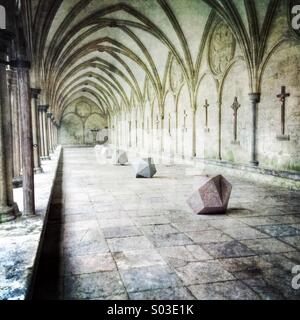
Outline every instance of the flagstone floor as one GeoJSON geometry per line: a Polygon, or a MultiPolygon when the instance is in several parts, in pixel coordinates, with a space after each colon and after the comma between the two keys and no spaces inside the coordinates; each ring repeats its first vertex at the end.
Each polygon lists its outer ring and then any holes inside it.
{"type": "Polygon", "coordinates": [[[167,166],[159,165],[157,175],[152,179],[136,179],[131,166],[118,166],[98,163],[93,149],[73,149],[64,149],[56,184],[34,294],[34,299],[243,299],[300,299],[300,291],[292,288],[293,268],[300,263],[300,193],[279,188],[255,184],[228,177],[233,186],[228,214],[215,216],[196,216],[186,204],[186,200],[195,188],[201,176],[190,174],[189,168],[182,165],[167,166]]]}

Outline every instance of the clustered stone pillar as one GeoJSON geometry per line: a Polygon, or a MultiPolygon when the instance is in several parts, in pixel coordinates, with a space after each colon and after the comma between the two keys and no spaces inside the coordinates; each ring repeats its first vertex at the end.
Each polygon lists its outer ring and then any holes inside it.
{"type": "Polygon", "coordinates": [[[33,143],[32,126],[31,107],[30,80],[29,76],[30,64],[27,60],[18,59],[11,62],[12,66],[17,69],[18,81],[19,86],[20,108],[21,127],[22,149],[22,164],[23,186],[23,215],[31,215],[35,214],[34,168],[33,167],[34,163],[33,154],[33,143]]]}
{"type": "Polygon", "coordinates": [[[40,154],[40,144],[39,139],[40,133],[38,111],[38,98],[41,91],[40,89],[33,89],[32,87],[31,92],[31,103],[32,123],[33,144],[34,165],[34,172],[37,173],[42,173],[40,154]]]}
{"type": "Polygon", "coordinates": [[[41,154],[41,159],[44,160],[50,160],[49,152],[48,135],[47,113],[47,111],[49,107],[48,105],[40,105],[38,108],[39,113],[39,117],[40,121],[39,120],[40,126],[40,134],[41,154]]]}
{"type": "Polygon", "coordinates": [[[221,98],[218,102],[218,156],[219,160],[222,160],[222,102],[221,98]]]}
{"type": "Polygon", "coordinates": [[[53,149],[52,132],[52,113],[48,112],[47,115],[47,121],[48,135],[47,133],[48,143],[49,153],[53,153],[53,149]]]}
{"type": "Polygon", "coordinates": [[[38,109],[39,127],[40,134],[39,138],[40,150],[40,156],[41,160],[44,160],[45,154],[44,140],[43,135],[44,134],[43,129],[43,106],[40,106],[39,104],[38,109]]]}
{"type": "Polygon", "coordinates": [[[18,96],[17,76],[15,71],[11,70],[10,69],[9,89],[10,101],[10,105],[12,121],[12,141],[13,159],[12,163],[13,167],[13,186],[18,187],[22,186],[21,168],[22,166],[21,155],[20,132],[20,113],[18,96]]]}
{"type": "Polygon", "coordinates": [[[12,172],[12,150],[11,113],[8,93],[7,80],[6,63],[5,65],[7,50],[11,43],[12,37],[10,33],[1,29],[0,32],[0,222],[4,222],[12,220],[18,215],[18,209],[13,199],[12,172]]]}
{"type": "Polygon", "coordinates": [[[53,124],[53,134],[54,144],[54,148],[56,149],[58,145],[58,125],[56,121],[54,119],[53,124]]]}
{"type": "Polygon", "coordinates": [[[250,93],[249,95],[251,104],[252,114],[252,123],[251,142],[251,162],[250,160],[251,165],[256,166],[260,165],[259,164],[259,162],[257,160],[257,151],[256,144],[257,124],[257,106],[259,103],[261,94],[259,93],[250,93]]]}
{"type": "Polygon", "coordinates": [[[52,115],[51,122],[51,128],[52,138],[52,142],[53,152],[54,152],[56,147],[55,142],[55,129],[54,122],[55,120],[53,116],[52,115]]]}
{"type": "Polygon", "coordinates": [[[57,146],[56,141],[56,137],[55,139],[56,133],[55,134],[56,130],[56,122],[54,117],[52,116],[51,122],[52,132],[52,136],[53,152],[54,152],[57,146]]]}

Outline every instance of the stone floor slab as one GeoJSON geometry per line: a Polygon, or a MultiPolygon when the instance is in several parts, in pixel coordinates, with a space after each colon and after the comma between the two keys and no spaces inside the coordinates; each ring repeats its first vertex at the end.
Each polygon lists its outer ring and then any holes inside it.
{"type": "Polygon", "coordinates": [[[210,230],[206,231],[190,232],[185,232],[186,235],[192,240],[196,243],[211,243],[224,242],[232,240],[232,238],[221,231],[217,230],[210,230]]]}
{"type": "Polygon", "coordinates": [[[300,234],[300,230],[298,230],[288,225],[270,225],[266,226],[261,226],[257,227],[258,230],[267,234],[273,237],[288,237],[299,236],[300,234]]]}
{"type": "Polygon", "coordinates": [[[106,239],[119,238],[132,237],[137,236],[141,236],[142,234],[143,233],[134,226],[122,226],[124,227],[120,227],[104,228],[102,230],[103,234],[106,239]]]}
{"type": "Polygon", "coordinates": [[[129,298],[132,300],[157,300],[161,301],[170,300],[182,300],[180,301],[187,300],[195,300],[195,298],[191,293],[190,291],[183,287],[175,287],[177,288],[165,289],[161,289],[148,291],[138,292],[129,293],[129,298]]]}
{"type": "Polygon", "coordinates": [[[105,254],[100,254],[86,255],[69,257],[63,261],[64,273],[66,275],[77,275],[107,271],[112,271],[116,270],[116,265],[112,256],[110,253],[105,254]]]}
{"type": "Polygon", "coordinates": [[[198,300],[258,300],[260,299],[258,295],[246,285],[239,281],[228,281],[226,282],[222,282],[192,286],[188,287],[198,300]]]}
{"type": "Polygon", "coordinates": [[[139,228],[145,233],[143,234],[154,235],[161,235],[170,234],[179,233],[177,229],[175,228],[170,224],[161,224],[163,225],[156,224],[158,225],[142,226],[139,228]]]}
{"type": "Polygon", "coordinates": [[[159,253],[155,250],[137,250],[135,251],[131,251],[117,252],[113,254],[113,256],[115,260],[119,270],[128,270],[126,269],[145,267],[157,265],[164,265],[166,264],[159,253]]]}
{"type": "Polygon", "coordinates": [[[283,253],[293,251],[295,251],[295,249],[288,245],[274,238],[267,238],[269,239],[265,239],[245,240],[241,241],[242,243],[258,254],[269,253],[283,253]]]}
{"type": "Polygon", "coordinates": [[[270,236],[263,233],[250,227],[242,227],[240,228],[226,228],[224,231],[224,233],[228,235],[234,239],[239,240],[259,239],[260,238],[269,238],[270,236]]]}
{"type": "Polygon", "coordinates": [[[138,236],[136,237],[116,238],[107,240],[109,248],[110,248],[111,252],[120,252],[125,251],[142,250],[149,249],[153,248],[153,245],[146,237],[142,236],[138,236]]]}
{"type": "Polygon", "coordinates": [[[211,243],[207,244],[203,244],[201,245],[204,250],[210,255],[216,258],[225,258],[240,257],[253,256],[254,252],[246,246],[237,241],[229,241],[231,242],[211,243]]]}
{"type": "Polygon", "coordinates": [[[260,270],[270,268],[272,267],[272,263],[267,261],[264,257],[258,256],[251,256],[249,257],[228,258],[219,260],[219,261],[226,270],[232,273],[236,273],[240,271],[246,271],[254,273],[260,270]]]}
{"type": "Polygon", "coordinates": [[[183,233],[173,233],[169,234],[147,234],[148,239],[153,243],[155,247],[159,248],[164,247],[168,247],[181,246],[193,244],[193,241],[183,233]]]}
{"type": "Polygon", "coordinates": [[[225,270],[219,262],[215,261],[207,261],[203,262],[192,262],[183,267],[176,268],[176,272],[183,282],[185,286],[196,285],[194,284],[211,283],[221,281],[234,280],[235,278],[229,272],[225,270]]]}
{"type": "Polygon", "coordinates": [[[101,299],[107,297],[122,295],[125,293],[125,289],[121,280],[118,272],[114,271],[112,272],[102,272],[84,275],[76,276],[65,277],[64,282],[64,299],[79,300],[101,299]]]}
{"type": "Polygon", "coordinates": [[[299,248],[300,246],[300,236],[295,236],[291,237],[283,237],[279,239],[281,240],[296,248],[299,248]]]}
{"type": "Polygon", "coordinates": [[[121,270],[120,273],[128,293],[150,290],[161,289],[167,288],[178,287],[182,286],[181,282],[174,272],[169,267],[163,266],[153,266],[151,267],[140,268],[136,268],[125,270],[121,270]]]}
{"type": "Polygon", "coordinates": [[[213,228],[206,222],[204,221],[194,221],[192,222],[181,222],[173,223],[173,226],[178,230],[181,232],[192,232],[205,231],[213,228]]]}

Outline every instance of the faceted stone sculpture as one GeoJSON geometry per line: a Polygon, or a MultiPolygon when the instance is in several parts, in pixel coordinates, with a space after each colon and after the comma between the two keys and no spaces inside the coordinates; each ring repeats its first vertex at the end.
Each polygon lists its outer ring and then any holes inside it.
{"type": "Polygon", "coordinates": [[[133,162],[132,165],[134,169],[136,176],[136,178],[151,178],[155,175],[157,171],[154,163],[153,162],[152,158],[145,158],[143,159],[138,159],[133,162]]]}
{"type": "Polygon", "coordinates": [[[209,178],[205,178],[197,190],[192,195],[187,202],[196,214],[219,214],[226,213],[232,189],[232,186],[223,176],[219,175],[209,178]]]}
{"type": "Polygon", "coordinates": [[[126,165],[124,164],[128,163],[128,159],[127,154],[125,151],[121,150],[116,150],[114,156],[114,163],[118,165],[126,165]]]}
{"type": "Polygon", "coordinates": [[[113,150],[108,146],[103,146],[101,150],[101,156],[105,158],[106,159],[110,159],[112,158],[113,150]]]}

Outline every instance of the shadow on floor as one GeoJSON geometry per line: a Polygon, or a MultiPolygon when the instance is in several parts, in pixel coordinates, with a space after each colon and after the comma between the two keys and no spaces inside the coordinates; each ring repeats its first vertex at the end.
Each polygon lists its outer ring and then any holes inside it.
{"type": "Polygon", "coordinates": [[[36,275],[36,279],[34,285],[32,299],[35,300],[57,300],[61,298],[62,294],[62,286],[60,278],[60,270],[61,260],[60,249],[62,234],[62,221],[62,165],[63,161],[61,160],[58,170],[53,192],[46,229],[39,264],[36,275]]]}

